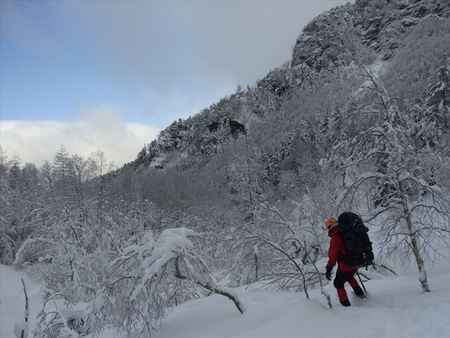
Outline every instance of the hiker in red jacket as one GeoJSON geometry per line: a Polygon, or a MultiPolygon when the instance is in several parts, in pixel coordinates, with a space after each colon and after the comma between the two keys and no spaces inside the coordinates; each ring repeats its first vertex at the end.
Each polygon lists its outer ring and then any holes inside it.
{"type": "Polygon", "coordinates": [[[344,306],[350,306],[350,304],[344,285],[347,281],[351,285],[356,295],[361,298],[365,298],[365,294],[354,277],[357,270],[358,269],[347,264],[342,261],[342,257],[346,255],[347,253],[344,243],[338,231],[340,231],[337,220],[333,217],[327,218],[326,225],[328,230],[328,234],[331,239],[328,254],[329,259],[326,268],[326,278],[331,281],[331,272],[337,261],[337,269],[335,278],[333,283],[336,289],[340,303],[344,306]]]}

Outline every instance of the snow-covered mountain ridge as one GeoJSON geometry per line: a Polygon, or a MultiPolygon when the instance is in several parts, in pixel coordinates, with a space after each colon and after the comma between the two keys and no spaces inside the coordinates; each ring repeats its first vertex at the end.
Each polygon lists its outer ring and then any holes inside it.
{"type": "Polygon", "coordinates": [[[425,18],[431,16],[446,18],[450,17],[450,7],[446,0],[409,0],[381,1],[357,0],[355,3],[337,7],[318,16],[307,25],[297,39],[289,66],[285,65],[271,71],[253,87],[242,89],[212,105],[201,112],[185,120],[180,119],[161,131],[158,138],[142,149],[135,160],[127,165],[135,168],[143,166],[161,169],[177,165],[182,169],[205,161],[205,155],[210,155],[222,151],[226,144],[243,135],[257,123],[265,123],[267,115],[278,114],[279,110],[298,88],[315,81],[325,73],[352,63],[364,63],[368,53],[383,60],[389,60],[402,49],[405,40],[412,28],[425,18]]]}

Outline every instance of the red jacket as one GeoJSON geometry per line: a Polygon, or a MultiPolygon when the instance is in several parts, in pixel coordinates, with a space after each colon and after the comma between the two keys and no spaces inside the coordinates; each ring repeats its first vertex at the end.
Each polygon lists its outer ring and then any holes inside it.
{"type": "Polygon", "coordinates": [[[331,239],[328,254],[329,259],[327,264],[327,268],[333,268],[337,261],[337,266],[338,266],[337,270],[341,271],[352,272],[358,269],[345,263],[340,260],[340,257],[347,254],[347,252],[342,239],[338,234],[340,230],[338,225],[329,230],[328,234],[331,239]]]}

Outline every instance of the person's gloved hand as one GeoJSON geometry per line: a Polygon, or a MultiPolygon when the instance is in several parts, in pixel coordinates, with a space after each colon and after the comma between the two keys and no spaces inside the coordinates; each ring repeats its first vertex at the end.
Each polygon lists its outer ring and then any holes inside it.
{"type": "Polygon", "coordinates": [[[330,282],[332,278],[331,277],[332,268],[328,267],[326,269],[326,277],[330,282]]]}

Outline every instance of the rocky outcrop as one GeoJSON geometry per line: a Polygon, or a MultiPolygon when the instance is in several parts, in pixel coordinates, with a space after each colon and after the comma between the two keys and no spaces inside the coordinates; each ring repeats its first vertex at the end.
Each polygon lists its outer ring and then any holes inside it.
{"type": "Polygon", "coordinates": [[[305,64],[318,70],[334,68],[354,61],[362,47],[368,47],[386,60],[391,58],[395,52],[400,47],[404,37],[411,27],[417,24],[420,19],[428,15],[436,15],[444,17],[450,17],[450,6],[447,0],[357,0],[353,6],[349,4],[335,8],[317,17],[306,26],[303,32],[298,38],[293,52],[292,67],[301,64],[305,64]]]}
{"type": "MultiPolygon", "coordinates": [[[[450,18],[450,6],[447,0],[356,0],[354,4],[348,4],[330,10],[318,16],[307,25],[297,39],[290,64],[272,70],[252,88],[242,89],[205,109],[200,113],[185,120],[178,120],[162,131],[157,139],[153,141],[138,154],[137,159],[129,164],[136,168],[142,166],[162,169],[167,166],[175,165],[180,159],[191,158],[190,164],[199,159],[220,152],[224,145],[247,134],[255,120],[262,120],[277,113],[285,100],[299,87],[310,85],[320,79],[321,74],[332,71],[337,68],[361,61],[369,52],[388,61],[402,45],[409,31],[426,16],[434,15],[450,18]]],[[[430,104],[434,103],[443,94],[437,93],[429,96],[430,104]]]]}

